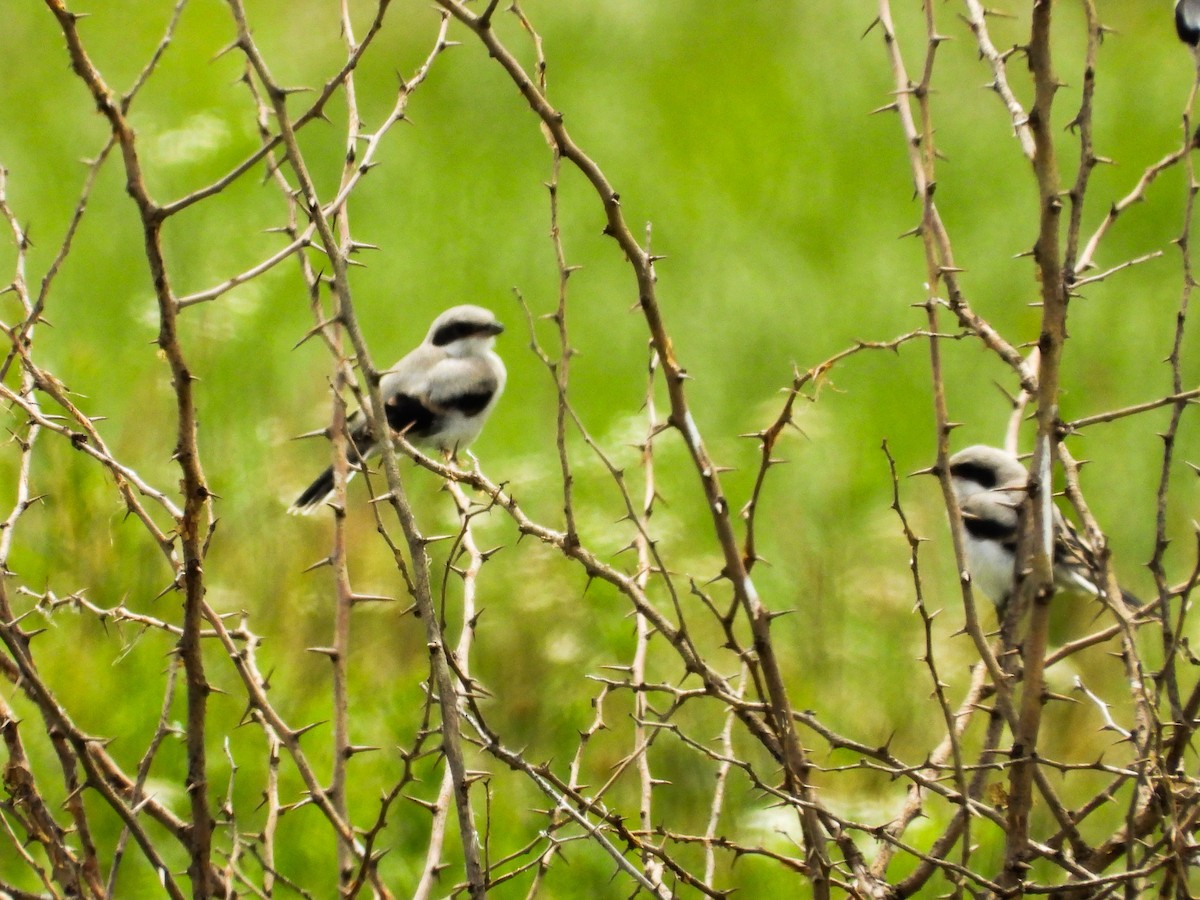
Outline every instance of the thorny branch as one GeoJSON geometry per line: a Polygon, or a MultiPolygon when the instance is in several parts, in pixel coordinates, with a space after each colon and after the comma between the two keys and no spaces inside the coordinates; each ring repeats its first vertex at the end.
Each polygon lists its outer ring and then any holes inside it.
{"type": "MultiPolygon", "coordinates": [[[[14,896],[115,897],[146,876],[169,897],[340,895],[484,894],[507,883],[546,896],[580,856],[613,872],[622,894],[730,896],[748,859],[816,896],[909,897],[937,889],[955,895],[1185,896],[1195,877],[1200,800],[1193,745],[1200,714],[1189,603],[1200,574],[1200,545],[1185,572],[1173,572],[1171,515],[1195,389],[1188,357],[1195,136],[1189,97],[1180,145],[1146,168],[1121,197],[1098,202],[1091,174],[1105,160],[1093,125],[1106,31],[1093,0],[1081,0],[1084,52],[1066,133],[1053,116],[1064,89],[1051,62],[1065,26],[1048,0],[1030,0],[1027,42],[1005,51],[993,41],[990,8],[965,0],[957,28],[999,101],[1038,200],[1034,261],[1042,315],[1033,353],[1022,354],[1030,336],[1001,334],[974,303],[934,195],[955,188],[936,141],[948,25],[938,4],[919,4],[921,58],[910,71],[890,0],[877,7],[896,112],[919,207],[924,321],[892,340],[860,340],[816,363],[797,363],[776,414],[749,435],[758,442],[739,501],[700,428],[700,405],[660,302],[650,228],[634,231],[613,181],[567,128],[547,86],[555,54],[519,3],[440,1],[430,50],[385,102],[365,95],[359,66],[384,58],[390,2],[338,5],[341,50],[307,106],[293,105],[240,0],[227,4],[259,144],[222,174],[165,202],[131,119],[175,41],[189,39],[186,0],[178,0],[126,91],[112,89],[92,54],[82,16],[60,0],[45,0],[74,73],[107,127],[44,270],[32,275],[29,231],[9,200],[10,173],[0,168],[0,216],[14,251],[0,377],[8,429],[0,529],[0,726],[5,757],[0,807],[0,892],[14,896]],[[350,268],[370,245],[355,236],[350,201],[378,189],[368,176],[457,28],[473,39],[532,109],[549,149],[549,225],[556,290],[550,303],[518,291],[536,357],[551,375],[554,409],[553,471],[562,524],[547,524],[517,501],[521,480],[421,454],[402,437],[382,449],[382,472],[363,472],[373,501],[367,513],[345,486],[358,461],[344,429],[352,401],[387,430],[350,268]],[[819,689],[811,711],[795,707],[810,667],[770,624],[787,604],[759,553],[771,530],[762,505],[781,491],[782,436],[835,370],[856,365],[862,353],[927,341],[936,458],[962,590],[962,613],[936,609],[928,560],[888,443],[891,502],[908,555],[913,617],[929,721],[897,724],[901,749],[838,729],[819,689]],[[228,293],[286,268],[295,259],[316,335],[331,355],[329,436],[336,481],[328,553],[330,646],[309,648],[331,660],[330,740],[300,744],[315,724],[292,726],[290,705],[271,693],[273,670],[293,678],[302,664],[277,653],[278,635],[255,633],[245,612],[220,612],[209,594],[220,581],[222,540],[201,454],[203,338],[185,325],[202,307],[221,317],[228,293]],[[125,455],[102,422],[107,400],[74,394],[56,375],[47,323],[106,167],[118,161],[137,227],[175,414],[162,449],[179,475],[174,487],[125,455]],[[483,599],[504,576],[479,534],[495,527],[532,540],[504,553],[577,572],[628,620],[628,655],[570,672],[592,706],[569,757],[534,762],[554,744],[511,735],[513,688],[475,662],[491,648],[483,599]],[[1167,360],[1169,382],[1137,402],[1094,406],[1069,422],[1059,417],[1060,382],[1072,359],[1067,305],[1087,287],[1140,274],[1162,249],[1099,266],[1108,239],[1172,168],[1186,173],[1179,296],[1167,360]],[[954,349],[977,340],[1016,384],[1009,444],[1018,445],[1026,404],[1035,419],[1018,635],[989,636],[962,545],[963,520],[946,468],[956,423],[946,385],[954,349]],[[576,259],[563,206],[579,187],[628,267],[649,346],[634,466],[580,415],[573,358],[587,336],[568,300],[576,259]],[[13,571],[51,513],[44,459],[62,450],[96,473],[163,568],[158,598],[108,597],[104,585],[37,585],[13,571]],[[1127,602],[1067,440],[1158,414],[1163,453],[1156,483],[1151,599],[1127,602]],[[360,611],[388,598],[355,590],[362,521],[373,528],[415,616],[428,655],[412,717],[385,747],[353,743],[371,702],[356,693],[366,660],[360,611]],[[137,738],[89,734],[81,701],[38,664],[40,632],[75,633],[84,623],[102,628],[115,666],[157,655],[161,703],[142,711],[137,738]],[[283,199],[282,243],[183,292],[167,238],[184,214],[248,181],[259,168],[283,199]],[[1054,463],[1094,560],[1103,622],[1052,647],[1054,463]],[[680,567],[663,478],[674,439],[686,453],[706,527],[691,525],[687,550],[715,563],[716,579],[680,567]],[[459,526],[445,545],[427,532],[404,484],[410,475],[444,481],[459,526]],[[601,541],[579,481],[586,453],[616,490],[616,521],[601,541]],[[292,827],[306,807],[332,863],[319,877],[295,867],[292,827]],[[1055,691],[1054,671],[1110,652],[1124,696],[1072,671],[1069,696],[1055,691]],[[344,154],[328,172],[299,138],[344,112],[344,154]],[[1119,740],[1101,759],[1083,759],[1060,741],[1075,716],[1119,740]],[[681,813],[671,795],[698,771],[710,779],[697,818],[681,813]],[[730,813],[750,806],[791,816],[778,834],[762,835],[730,813]],[[217,693],[231,693],[252,736],[233,749],[217,693]],[[850,800],[863,785],[886,799],[871,821],[850,800]],[[424,812],[415,856],[392,865],[424,812]],[[598,547],[618,534],[630,556],[609,557],[598,547]],[[180,614],[146,604],[178,593],[180,614]],[[171,802],[165,781],[187,797],[185,814],[171,802]],[[553,328],[550,352],[537,337],[542,318],[553,328]]],[[[490,604],[515,617],[517,597],[490,604]]]]}

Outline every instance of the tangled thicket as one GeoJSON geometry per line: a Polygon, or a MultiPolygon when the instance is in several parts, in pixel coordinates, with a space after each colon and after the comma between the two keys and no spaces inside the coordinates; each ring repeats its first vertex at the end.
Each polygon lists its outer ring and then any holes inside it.
{"type": "MultiPolygon", "coordinates": [[[[992,114],[1008,116],[1040,199],[1033,259],[1041,304],[1041,334],[1029,354],[974,310],[934,195],[939,162],[933,98],[948,9],[926,3],[923,57],[907,64],[885,0],[873,25],[895,85],[891,102],[921,211],[912,226],[926,263],[925,323],[902,336],[863,341],[795,375],[774,415],[757,433],[757,470],[746,497],[728,496],[693,409],[686,368],[657,297],[656,255],[627,219],[617,186],[574,138],[545,85],[554,54],[518,2],[439,0],[424,62],[402,76],[387,113],[362,115],[355,71],[373,50],[393,4],[378,0],[365,22],[342,0],[343,63],[315,91],[299,92],[276,77],[241,0],[228,0],[229,53],[241,59],[260,147],[222,177],[171,200],[158,195],[131,117],[171,45],[187,0],[178,0],[157,47],[130,85],[114,87],[90,57],[85,21],[62,0],[44,0],[64,43],[37,53],[61,52],[108,127],[51,263],[30,272],[29,239],[7,189],[22,173],[0,171],[0,207],[15,253],[0,318],[6,344],[0,382],[9,433],[0,496],[0,668],[10,688],[0,694],[0,724],[5,750],[0,891],[15,897],[122,896],[122,884],[158,882],[170,897],[327,895],[335,881],[341,895],[537,894],[579,856],[611,871],[614,894],[728,896],[747,872],[819,897],[1055,893],[1072,896],[1192,895],[1199,809],[1193,738],[1200,719],[1200,682],[1187,641],[1190,600],[1199,570],[1167,570],[1169,477],[1186,463],[1175,440],[1197,390],[1186,385],[1183,351],[1191,290],[1192,134],[1134,181],[1089,234],[1082,216],[1098,154],[1092,144],[1093,92],[1104,31],[1093,0],[1083,0],[1087,50],[1069,135],[1051,128],[1060,93],[1051,0],[1032,0],[1028,43],[1004,52],[991,41],[987,11],[975,0],[959,7],[997,99],[992,114]],[[920,569],[922,541],[909,524],[892,464],[896,527],[910,543],[914,626],[922,632],[924,677],[911,691],[932,691],[942,740],[916,756],[828,726],[821,708],[798,709],[772,622],[785,604],[757,589],[759,503],[770,494],[779,441],[830,370],[861,354],[922,343],[930,354],[928,394],[913,401],[915,417],[934,405],[938,465],[950,523],[960,521],[945,469],[952,429],[941,360],[947,340],[982,344],[1015,379],[1010,447],[1031,409],[1035,472],[1062,470],[1067,499],[1089,540],[1106,547],[1063,439],[1114,420],[1167,410],[1150,569],[1157,592],[1138,608],[1106,603],[1090,632],[1054,648],[1049,640],[1051,548],[1029,540],[1019,597],[998,636],[964,576],[965,629],[977,659],[962,685],[950,678],[920,569]],[[348,201],[374,189],[370,173],[428,74],[441,65],[454,36],[478,43],[533,110],[546,143],[550,233],[559,284],[550,342],[538,341],[534,312],[526,308],[533,351],[555,388],[558,519],[536,518],[515,500],[508,473],[423,456],[401,439],[366,476],[371,504],[348,503],[347,404],[363,404],[384,430],[377,363],[360,322],[351,268],[359,252],[348,201]],[[209,488],[198,429],[204,384],[187,318],[280,266],[297,267],[310,292],[312,331],[330,352],[332,401],[328,429],[337,483],[328,552],[313,567],[327,574],[334,632],[319,652],[333,668],[327,732],[288,718],[259,656],[273,636],[211,601],[222,500],[209,488]],[[174,393],[173,482],[155,482],[115,455],[104,437],[105,399],[72,395],[39,351],[55,311],[55,287],[99,176],[118,168],[144,239],[143,262],[155,295],[162,378],[174,393]],[[567,759],[516,741],[493,722],[512,696],[472,675],[478,588],[497,568],[530,564],[479,545],[474,527],[481,517],[502,518],[560,565],[608,586],[635,624],[636,648],[626,663],[579,674],[572,690],[591,698],[594,716],[567,759]],[[1162,253],[1098,270],[1094,259],[1114,223],[1170,168],[1183,168],[1188,182],[1170,395],[1064,422],[1058,408],[1069,302],[1077,293],[1162,253]],[[559,224],[559,182],[566,169],[582,176],[629,276],[650,343],[637,470],[626,471],[577,414],[572,395],[571,262],[559,224]],[[99,469],[163,564],[162,593],[105,606],[82,585],[65,596],[23,578],[13,559],[44,533],[28,523],[42,498],[38,460],[64,445],[99,469]],[[355,614],[387,598],[354,587],[349,518],[372,518],[428,652],[428,672],[408,730],[385,748],[355,744],[355,614]],[[150,735],[137,750],[81,727],[77,689],[42,677],[38,633],[53,619],[57,630],[111,627],[113,655],[169,653],[157,709],[127,710],[150,735]],[[207,289],[181,295],[163,238],[183,215],[247,181],[266,178],[287,210],[273,255],[207,289]],[[681,443],[707,520],[690,538],[720,558],[714,571],[687,571],[657,536],[656,448],[681,443]],[[1117,740],[1105,755],[1043,752],[1058,722],[1045,672],[1080,659],[1107,676],[1102,694],[1077,676],[1075,694],[1117,740]],[[624,515],[613,527],[630,555],[613,555],[590,542],[574,491],[579,442],[609,473],[624,515]],[[400,474],[406,454],[445,483],[457,509],[458,533],[436,538],[422,531],[400,474]],[[346,125],[341,175],[314,171],[300,136],[337,106],[346,125]],[[336,849],[336,872],[304,866],[281,835],[302,810],[316,810],[306,827],[336,849]],[[793,841],[725,815],[732,792],[751,793],[793,841]],[[867,773],[883,800],[862,820],[837,786],[867,773]],[[707,777],[694,808],[660,802],[664,784],[707,777]],[[213,714],[215,682],[245,710],[237,724],[213,714]],[[527,830],[491,827],[504,807],[528,809],[527,830]],[[373,803],[352,802],[350,783],[369,785],[373,803]]],[[[1051,508],[1030,501],[1033,535],[1051,508]]],[[[1101,552],[1109,597],[1119,592],[1101,552]]]]}

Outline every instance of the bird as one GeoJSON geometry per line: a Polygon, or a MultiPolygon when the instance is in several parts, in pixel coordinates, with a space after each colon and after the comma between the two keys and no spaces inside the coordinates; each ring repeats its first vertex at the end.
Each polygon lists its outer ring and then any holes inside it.
{"type": "MultiPolygon", "coordinates": [[[[973,445],[957,452],[948,460],[951,484],[962,514],[965,561],[973,582],[1000,610],[1004,609],[1014,590],[1016,555],[1029,473],[1016,456],[1001,449],[984,445],[973,445]]],[[[1061,590],[1097,597],[1101,596],[1098,558],[1095,550],[1055,506],[1053,511],[1054,527],[1053,570],[1055,586],[1061,590]]],[[[1122,590],[1122,598],[1127,604],[1138,605],[1136,598],[1122,590]]]]}
{"type": "Polygon", "coordinates": [[[1195,52],[1200,41],[1200,0],[1177,0],[1174,12],[1175,26],[1179,39],[1189,46],[1195,52]]]}
{"type": "MultiPolygon", "coordinates": [[[[495,338],[505,330],[492,311],[477,305],[458,305],[444,311],[433,321],[423,342],[382,374],[379,386],[388,427],[423,449],[452,454],[474,442],[503,391],[507,375],[503,361],[493,350],[495,338]]],[[[352,444],[351,463],[356,466],[379,450],[380,444],[369,416],[360,408],[345,423],[352,444]]],[[[309,514],[323,504],[334,491],[334,478],[332,465],[313,481],[288,509],[291,514],[309,514]]]]}

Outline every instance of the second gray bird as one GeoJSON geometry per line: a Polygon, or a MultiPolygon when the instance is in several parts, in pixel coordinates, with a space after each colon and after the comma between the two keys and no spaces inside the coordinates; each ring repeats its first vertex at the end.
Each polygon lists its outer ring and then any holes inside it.
{"type": "MultiPolygon", "coordinates": [[[[997,448],[975,444],[956,453],[949,460],[951,482],[962,513],[965,562],[974,583],[1001,611],[1011,596],[1015,583],[1016,552],[1028,479],[1027,470],[1015,456],[997,448]]],[[[1054,581],[1058,589],[1099,597],[1099,565],[1094,550],[1055,506],[1054,511],[1054,581]]],[[[1136,599],[1122,590],[1122,600],[1137,605],[1136,599]]]]}

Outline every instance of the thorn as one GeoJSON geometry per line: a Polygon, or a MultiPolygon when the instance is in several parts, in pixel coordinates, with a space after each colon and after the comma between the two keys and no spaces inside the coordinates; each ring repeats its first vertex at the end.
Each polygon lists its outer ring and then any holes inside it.
{"type": "Polygon", "coordinates": [[[165,588],[152,598],[152,602],[160,599],[172,591],[180,589],[180,582],[177,580],[171,583],[165,588]]]}
{"type": "Polygon", "coordinates": [[[437,814],[439,810],[438,804],[420,798],[408,795],[404,795],[406,799],[423,808],[432,814],[437,814]]]}
{"type": "Polygon", "coordinates": [[[350,597],[351,604],[366,603],[386,603],[395,602],[395,598],[389,596],[352,593],[350,597]]]}
{"type": "Polygon", "coordinates": [[[340,316],[335,316],[318,323],[313,326],[292,346],[291,350],[296,350],[314,336],[328,327],[336,324],[340,324],[340,316]]]}
{"type": "Polygon", "coordinates": [[[214,56],[210,58],[210,63],[215,62],[230,52],[236,49],[240,46],[240,40],[235,40],[219,50],[214,56]]]}
{"type": "Polygon", "coordinates": [[[290,736],[295,740],[299,740],[306,733],[321,725],[326,724],[326,720],[319,720],[302,727],[291,732],[290,736]]]}
{"type": "Polygon", "coordinates": [[[289,440],[295,441],[319,437],[330,438],[330,432],[328,427],[296,435],[289,440]]]}

